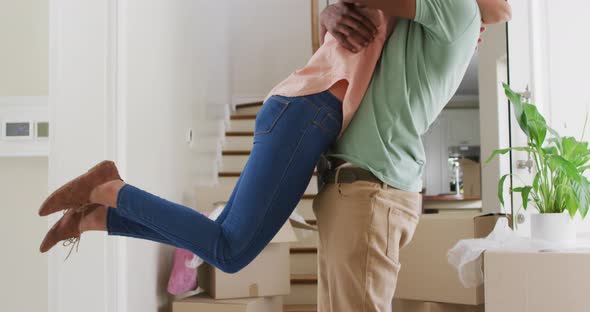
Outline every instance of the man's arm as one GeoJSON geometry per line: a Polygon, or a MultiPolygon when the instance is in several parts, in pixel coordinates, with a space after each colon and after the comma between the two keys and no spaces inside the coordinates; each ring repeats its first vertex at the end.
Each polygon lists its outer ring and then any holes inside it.
{"type": "Polygon", "coordinates": [[[410,19],[414,19],[416,15],[416,0],[342,0],[343,2],[351,4],[357,4],[365,6],[370,8],[382,10],[386,15],[402,18],[410,19]]]}
{"type": "Polygon", "coordinates": [[[510,5],[507,1],[491,0],[478,0],[478,4],[481,12],[482,20],[484,24],[495,24],[507,22],[511,20],[512,14],[512,10],[510,5]]]}
{"type": "Polygon", "coordinates": [[[361,50],[371,42],[373,41],[377,32],[377,28],[369,17],[365,16],[360,10],[358,10],[356,5],[340,2],[329,6],[323,10],[320,16],[321,36],[322,43],[326,33],[329,32],[334,36],[343,47],[355,53],[361,50]]]}

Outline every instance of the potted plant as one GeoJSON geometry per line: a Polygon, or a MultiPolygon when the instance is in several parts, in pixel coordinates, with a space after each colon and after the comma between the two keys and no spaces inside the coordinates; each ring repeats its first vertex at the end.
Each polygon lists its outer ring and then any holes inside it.
{"type": "MultiPolygon", "coordinates": [[[[535,105],[524,101],[521,95],[513,91],[508,85],[504,83],[504,90],[514,109],[516,118],[521,129],[527,137],[528,141],[527,146],[496,150],[485,163],[489,163],[494,157],[506,154],[511,151],[520,151],[529,153],[534,163],[535,171],[535,176],[531,185],[510,188],[511,193],[519,193],[522,198],[522,207],[526,210],[531,202],[539,213],[531,215],[531,233],[533,238],[562,243],[574,243],[576,238],[576,229],[573,219],[577,212],[584,219],[588,213],[590,202],[590,182],[584,175],[585,171],[590,168],[590,151],[588,142],[582,142],[586,126],[585,124],[580,142],[573,137],[563,137],[547,125],[545,118],[540,114],[535,105]]],[[[504,206],[504,185],[510,173],[501,177],[498,187],[498,194],[500,201],[504,206]]]]}

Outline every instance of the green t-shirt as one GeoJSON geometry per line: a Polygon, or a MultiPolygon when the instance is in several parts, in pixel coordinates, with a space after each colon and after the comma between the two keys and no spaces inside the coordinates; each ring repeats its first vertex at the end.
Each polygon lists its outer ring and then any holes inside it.
{"type": "Polygon", "coordinates": [[[406,191],[415,192],[421,191],[425,154],[421,137],[426,131],[452,97],[458,88],[477,46],[481,18],[476,0],[417,0],[415,20],[399,19],[394,31],[384,48],[381,60],[377,66],[370,85],[355,116],[341,138],[331,150],[330,155],[343,159],[370,171],[382,181],[392,186],[406,191]]]}

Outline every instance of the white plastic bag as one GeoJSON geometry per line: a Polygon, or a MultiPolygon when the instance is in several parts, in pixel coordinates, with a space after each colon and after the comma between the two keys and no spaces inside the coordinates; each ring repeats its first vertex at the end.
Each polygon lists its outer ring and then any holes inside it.
{"type": "Polygon", "coordinates": [[[507,218],[500,218],[497,222],[495,228],[486,238],[461,240],[448,252],[448,262],[458,270],[460,280],[464,287],[469,288],[473,288],[483,284],[484,280],[483,265],[483,251],[490,250],[538,251],[559,248],[555,244],[548,242],[534,240],[522,237],[518,235],[509,227],[507,218]]]}

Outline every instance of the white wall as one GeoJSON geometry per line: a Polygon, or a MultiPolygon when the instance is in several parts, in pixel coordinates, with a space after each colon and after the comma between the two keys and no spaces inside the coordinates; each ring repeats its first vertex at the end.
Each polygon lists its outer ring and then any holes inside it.
{"type": "Polygon", "coordinates": [[[310,1],[294,0],[271,0],[237,1],[233,0],[231,4],[231,24],[232,80],[234,100],[246,99],[261,100],[278,83],[284,79],[291,73],[305,65],[311,56],[312,52],[311,41],[311,12],[310,1]]]}
{"type": "MultiPolygon", "coordinates": [[[[126,12],[127,19],[126,40],[126,129],[126,178],[128,182],[172,201],[189,205],[192,201],[192,182],[191,167],[198,166],[186,138],[187,131],[195,126],[193,117],[204,121],[198,115],[205,114],[206,80],[207,50],[202,47],[208,43],[206,32],[211,25],[207,25],[207,15],[212,11],[203,11],[203,1],[185,0],[135,0],[129,2],[126,12]]],[[[127,244],[128,311],[146,311],[169,310],[169,300],[165,288],[170,270],[172,249],[162,245],[130,239],[127,244]]]]}
{"type": "MultiPolygon", "coordinates": [[[[119,164],[123,177],[129,182],[170,200],[192,206],[194,198],[192,192],[194,182],[214,163],[202,162],[203,154],[218,155],[230,95],[263,97],[276,82],[306,62],[311,53],[309,5],[298,1],[264,1],[254,4],[237,1],[151,0],[132,0],[80,1],[56,0],[51,2],[51,27],[50,114],[53,124],[49,171],[50,189],[54,189],[102,159],[114,159],[119,164]],[[229,36],[230,28],[227,18],[240,21],[240,36],[229,36]],[[231,38],[231,51],[240,53],[232,59],[234,67],[229,67],[229,43],[222,38],[231,38]],[[190,128],[194,134],[193,143],[185,142],[190,128]],[[230,90],[228,80],[241,89],[230,90]],[[237,77],[229,78],[230,71],[241,73],[237,77]]],[[[113,238],[94,233],[83,236],[79,253],[63,264],[66,250],[58,249],[50,255],[49,300],[51,312],[84,311],[169,311],[169,298],[165,291],[171,253],[169,248],[143,241],[113,238]]]]}
{"type": "MultiPolygon", "coordinates": [[[[580,137],[586,113],[590,106],[590,96],[586,90],[589,83],[590,61],[587,56],[590,52],[590,43],[586,40],[575,40],[577,34],[575,30],[585,25],[585,13],[590,7],[587,2],[574,0],[556,2],[547,0],[522,0],[513,2],[513,20],[510,24],[510,75],[512,87],[522,92],[528,84],[532,93],[532,101],[544,115],[551,126],[563,135],[580,137]]],[[[512,166],[514,171],[520,178],[515,180],[515,186],[519,186],[521,182],[532,183],[533,175],[528,173],[526,169],[517,169],[516,161],[527,160],[527,153],[515,153],[512,166]]],[[[512,141],[514,146],[526,145],[526,138],[513,120],[512,141]]],[[[529,235],[530,223],[526,222],[518,227],[521,233],[529,235]]],[[[583,231],[590,231],[590,223],[587,219],[583,231]]],[[[520,207],[520,197],[515,197],[515,208],[520,207]]],[[[526,217],[531,210],[525,213],[521,210],[526,217]]]]}
{"type": "MultiPolygon", "coordinates": [[[[583,29],[587,23],[587,12],[590,8],[590,2],[575,0],[566,0],[558,2],[544,0],[537,3],[534,8],[546,18],[539,18],[535,25],[542,25],[535,30],[538,43],[544,50],[535,50],[535,53],[545,52],[540,55],[541,60],[535,64],[534,77],[539,87],[533,91],[545,105],[546,116],[552,127],[563,136],[572,136],[581,140],[585,119],[590,112],[590,94],[587,89],[590,84],[590,42],[586,40],[576,40],[577,36],[576,29],[583,29]]],[[[590,232],[590,217],[578,225],[578,232],[590,232]]],[[[590,131],[587,127],[583,141],[590,141],[590,131]]]]}
{"type": "Polygon", "coordinates": [[[40,254],[37,250],[46,230],[46,222],[37,216],[37,209],[47,193],[47,157],[6,157],[0,159],[0,205],[3,215],[0,219],[0,243],[2,247],[0,273],[2,280],[0,284],[0,300],[2,304],[2,311],[47,311],[47,257],[40,254]]]}
{"type": "MultiPolygon", "coordinates": [[[[40,254],[37,250],[46,230],[46,222],[37,216],[37,210],[47,193],[47,157],[20,157],[20,155],[38,155],[46,153],[44,144],[14,141],[8,142],[0,142],[0,207],[4,215],[0,220],[0,243],[2,247],[0,273],[2,280],[0,284],[0,299],[3,311],[47,311],[47,256],[40,254]]],[[[47,72],[48,62],[48,2],[43,0],[26,0],[20,1],[0,0],[0,120],[28,118],[40,120],[46,119],[46,101],[48,76],[47,72]]]]}
{"type": "Polygon", "coordinates": [[[48,85],[48,6],[48,0],[0,0],[0,96],[32,96],[47,95],[48,85]]]}
{"type": "MultiPolygon", "coordinates": [[[[478,47],[479,61],[479,79],[481,155],[484,160],[488,158],[495,149],[509,147],[508,109],[506,100],[502,90],[502,82],[507,81],[506,56],[506,25],[487,26],[487,30],[483,35],[484,42],[478,47]]],[[[489,164],[482,167],[482,203],[483,211],[487,213],[496,213],[501,211],[501,206],[497,196],[497,183],[503,173],[508,173],[510,166],[508,159],[504,158],[500,160],[496,159],[489,164]]]]}
{"type": "MultiPolygon", "coordinates": [[[[576,40],[577,36],[576,29],[583,29],[587,23],[584,12],[590,10],[590,3],[584,1],[566,0],[558,3],[551,1],[544,1],[547,5],[546,34],[546,43],[548,58],[547,62],[548,66],[547,70],[543,73],[547,82],[549,96],[548,101],[550,109],[550,116],[553,127],[563,135],[570,135],[580,139],[584,123],[585,114],[590,112],[590,94],[587,89],[590,84],[590,42],[586,40],[576,40]]],[[[590,137],[588,134],[586,140],[590,137]]]]}
{"type": "MultiPolygon", "coordinates": [[[[209,59],[215,31],[213,22],[224,10],[207,1],[181,0],[136,0],[80,1],[56,0],[52,2],[51,78],[50,115],[55,128],[51,144],[49,173],[50,188],[54,189],[102,159],[115,159],[126,181],[173,201],[190,205],[193,199],[191,194],[197,152],[203,144],[215,144],[215,138],[198,136],[201,121],[210,119],[205,115],[219,109],[208,106],[220,102],[208,91],[208,69],[211,63],[223,65],[223,59],[209,59]],[[190,128],[196,131],[192,146],[185,139],[190,128]]],[[[57,248],[50,257],[50,312],[87,311],[168,311],[170,299],[165,291],[170,265],[171,250],[158,244],[91,233],[82,237],[80,252],[63,264],[65,250],[57,248]]]]}

